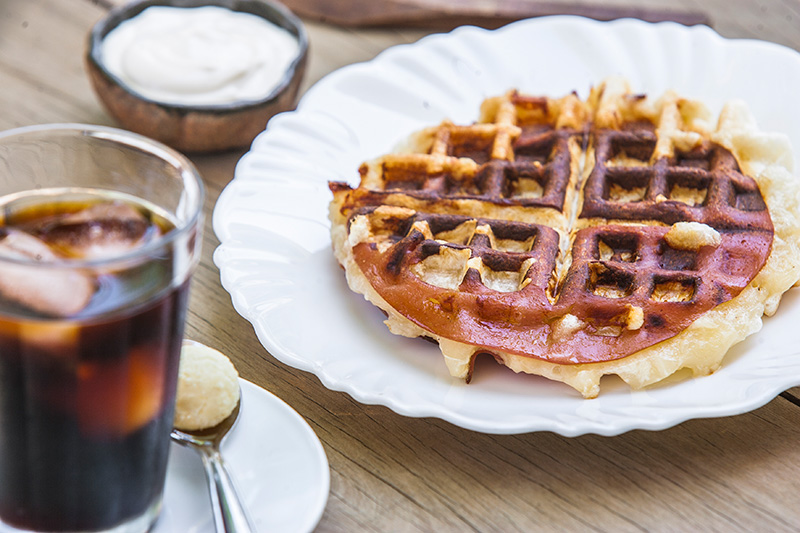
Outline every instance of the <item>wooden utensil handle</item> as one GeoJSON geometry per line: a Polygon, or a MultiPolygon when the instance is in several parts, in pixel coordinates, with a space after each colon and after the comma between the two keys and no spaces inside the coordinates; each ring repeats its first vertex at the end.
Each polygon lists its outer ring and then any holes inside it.
{"type": "Polygon", "coordinates": [[[577,2],[571,3],[560,3],[518,0],[462,1],[428,0],[283,0],[298,15],[338,25],[355,27],[372,26],[407,26],[447,28],[468,24],[492,28],[520,19],[553,15],[577,15],[604,21],[622,18],[635,18],[650,22],[672,21],[687,25],[710,24],[708,16],[699,11],[653,9],[636,6],[612,6],[577,2]]]}

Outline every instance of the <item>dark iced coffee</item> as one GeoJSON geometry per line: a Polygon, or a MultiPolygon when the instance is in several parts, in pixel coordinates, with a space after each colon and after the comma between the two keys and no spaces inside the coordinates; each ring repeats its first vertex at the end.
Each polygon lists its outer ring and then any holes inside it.
{"type": "Polygon", "coordinates": [[[195,245],[167,239],[174,228],[170,215],[136,198],[105,191],[71,190],[47,190],[6,199],[0,207],[0,482],[0,520],[17,528],[54,531],[105,530],[138,518],[147,512],[154,517],[160,504],[168,453],[167,440],[172,424],[175,387],[188,290],[186,261],[195,245]]]}

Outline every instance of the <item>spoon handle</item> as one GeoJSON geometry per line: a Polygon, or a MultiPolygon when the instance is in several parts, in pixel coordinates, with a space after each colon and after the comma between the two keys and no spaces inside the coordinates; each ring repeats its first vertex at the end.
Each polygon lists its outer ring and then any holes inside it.
{"type": "Polygon", "coordinates": [[[254,530],[237,493],[231,477],[220,453],[212,448],[203,448],[202,457],[211,496],[215,525],[217,533],[250,533],[254,530]]]}

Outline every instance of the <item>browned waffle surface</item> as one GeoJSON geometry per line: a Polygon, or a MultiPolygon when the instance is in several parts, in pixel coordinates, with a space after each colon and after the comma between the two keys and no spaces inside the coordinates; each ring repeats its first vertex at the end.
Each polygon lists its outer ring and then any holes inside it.
{"type": "Polygon", "coordinates": [[[762,313],[773,312],[781,293],[800,278],[800,225],[797,221],[797,181],[771,151],[754,149],[769,141],[753,125],[740,105],[725,111],[717,127],[710,127],[704,107],[668,93],[658,99],[634,95],[616,81],[601,84],[584,103],[572,95],[559,99],[523,96],[513,91],[483,102],[478,123],[461,127],[448,122],[415,134],[402,150],[362,165],[360,187],[331,182],[333,246],[353,289],[387,312],[389,329],[404,336],[426,336],[439,342],[452,375],[470,379],[475,355],[487,352],[511,368],[565,381],[589,397],[597,395],[601,375],[615,372],[636,387],[650,384],[685,366],[701,374],[715,370],[729,345],[758,327],[762,313]],[[689,337],[695,343],[703,321],[728,320],[737,313],[750,322],[738,332],[707,333],[697,354],[680,355],[689,337]],[[780,214],[773,226],[772,208],[780,214]]]}
{"type": "Polygon", "coordinates": [[[512,92],[503,97],[485,101],[482,112],[482,122],[465,126],[446,122],[413,135],[401,151],[365,163],[360,167],[361,181],[359,204],[404,206],[424,211],[445,211],[450,213],[525,220],[534,219],[544,223],[565,225],[566,221],[560,219],[569,208],[578,182],[587,122],[586,106],[572,95],[560,99],[526,98],[512,92]]]}
{"type": "Polygon", "coordinates": [[[353,247],[355,261],[377,293],[398,312],[427,331],[492,353],[498,350],[564,364],[599,362],[618,359],[676,334],[709,309],[736,296],[760,270],[770,250],[771,232],[723,232],[719,246],[705,246],[696,251],[671,248],[664,239],[669,227],[603,226],[577,231],[571,250],[571,263],[562,280],[556,274],[559,245],[559,234],[548,226],[450,215],[426,214],[379,209],[363,213],[374,237],[353,247]]]}
{"type": "Polygon", "coordinates": [[[755,180],[741,173],[738,163],[732,153],[723,147],[707,142],[702,143],[688,151],[675,150],[671,156],[654,157],[656,134],[645,127],[625,131],[601,130],[593,132],[594,163],[585,185],[581,218],[619,219],[636,221],[649,220],[667,224],[683,221],[701,222],[719,229],[754,229],[771,230],[772,225],[767,208],[755,180]]]}

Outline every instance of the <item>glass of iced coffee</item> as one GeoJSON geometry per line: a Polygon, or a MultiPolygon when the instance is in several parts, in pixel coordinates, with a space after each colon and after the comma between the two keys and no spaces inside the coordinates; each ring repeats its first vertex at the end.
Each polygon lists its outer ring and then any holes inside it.
{"type": "Polygon", "coordinates": [[[81,125],[46,125],[0,132],[0,528],[39,531],[147,531],[160,512],[172,424],[176,383],[190,278],[198,261],[202,227],[203,183],[187,158],[152,140],[116,129],[81,125]]]}

